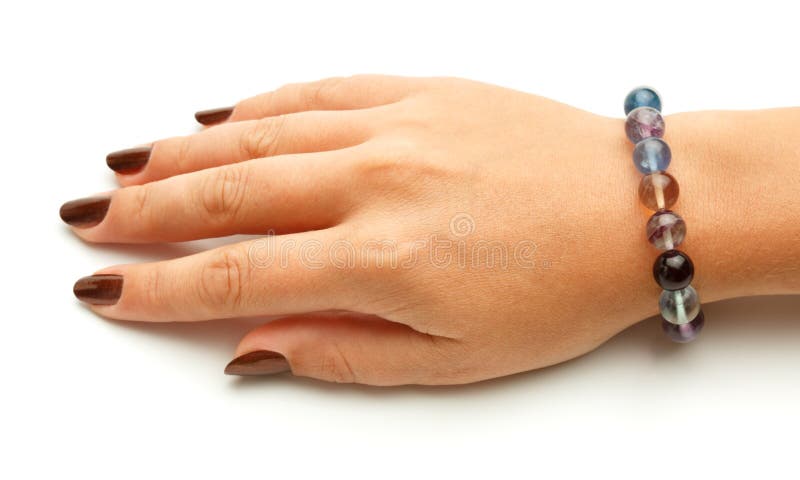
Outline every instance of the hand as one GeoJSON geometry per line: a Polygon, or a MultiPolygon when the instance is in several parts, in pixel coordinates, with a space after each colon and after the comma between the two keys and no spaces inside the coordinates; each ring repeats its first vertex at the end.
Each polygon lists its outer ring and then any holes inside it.
{"type": "MultiPolygon", "coordinates": [[[[223,121],[194,135],[155,141],[151,146],[108,156],[123,187],[109,196],[65,203],[61,215],[81,238],[91,242],[173,242],[241,233],[273,235],[169,261],[110,267],[77,282],[75,293],[99,314],[114,319],[146,321],[191,321],[248,316],[280,316],[249,333],[241,342],[227,373],[252,374],[284,371],[331,381],[380,385],[466,383],[555,364],[587,352],[628,326],[655,312],[659,290],[649,272],[655,253],[641,234],[647,217],[635,197],[638,180],[620,119],[605,118],[533,95],[459,79],[360,76],[288,86],[241,102],[229,110],[199,114],[198,119],[223,121]]],[[[688,167],[676,176],[684,189],[700,175],[688,167]]],[[[699,210],[682,211],[690,227],[699,210]]],[[[726,294],[709,285],[717,299],[726,294]]]]}

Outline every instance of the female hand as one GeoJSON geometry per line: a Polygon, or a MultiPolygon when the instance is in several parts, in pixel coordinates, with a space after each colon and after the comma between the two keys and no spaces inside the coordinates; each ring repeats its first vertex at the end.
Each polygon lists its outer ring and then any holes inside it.
{"type": "MultiPolygon", "coordinates": [[[[108,160],[123,187],[108,196],[67,202],[60,212],[78,236],[90,242],[148,243],[172,242],[245,233],[271,235],[174,260],[110,267],[76,282],[75,293],[100,315],[115,319],[160,322],[256,316],[281,316],[248,333],[239,346],[227,373],[250,374],[285,372],[332,381],[380,385],[466,383],[550,365],[586,353],[634,322],[655,313],[659,290],[649,272],[655,254],[641,232],[648,215],[637,202],[638,174],[632,166],[621,120],[605,118],[525,93],[458,79],[359,76],[292,85],[240,102],[230,110],[198,113],[198,121],[219,123],[193,135],[156,141],[151,146],[110,154],[108,160]]],[[[678,115],[666,122],[682,189],[681,212],[693,230],[685,245],[702,275],[694,282],[706,301],[728,296],[727,287],[715,277],[714,255],[692,253],[717,236],[701,221],[709,212],[701,197],[708,194],[698,182],[712,167],[688,159],[693,134],[678,115]]]]}

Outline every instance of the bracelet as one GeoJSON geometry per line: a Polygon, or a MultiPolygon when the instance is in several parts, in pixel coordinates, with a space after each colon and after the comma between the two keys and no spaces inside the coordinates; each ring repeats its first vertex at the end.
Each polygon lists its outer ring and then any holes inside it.
{"type": "Polygon", "coordinates": [[[694,267],[689,255],[676,249],[684,240],[686,235],[686,225],[683,219],[670,209],[678,199],[679,185],[673,176],[665,172],[671,162],[671,150],[663,139],[665,124],[661,112],[661,99],[656,91],[649,87],[640,87],[631,91],[625,99],[624,108],[626,116],[625,129],[628,139],[634,144],[633,159],[636,168],[644,175],[638,187],[638,195],[642,204],[654,213],[647,222],[646,233],[649,242],[663,252],[658,257],[653,266],[653,276],[662,290],[659,301],[659,308],[662,318],[662,329],[674,342],[685,343],[691,341],[699,334],[704,325],[704,315],[701,309],[698,294],[690,284],[694,274],[694,267]]]}

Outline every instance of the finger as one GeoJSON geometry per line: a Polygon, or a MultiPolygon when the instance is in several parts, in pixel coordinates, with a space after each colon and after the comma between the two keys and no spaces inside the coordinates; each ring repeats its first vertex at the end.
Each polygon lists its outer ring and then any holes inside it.
{"type": "Polygon", "coordinates": [[[295,375],[335,382],[381,385],[460,383],[465,376],[456,372],[458,341],[451,339],[423,334],[405,325],[373,317],[359,316],[347,313],[334,317],[313,314],[279,319],[261,326],[247,334],[237,348],[236,357],[225,369],[225,373],[235,375],[265,375],[290,371],[295,375]]]}
{"type": "Polygon", "coordinates": [[[268,315],[280,315],[313,311],[355,309],[368,286],[364,286],[358,271],[338,268],[330,263],[325,253],[335,236],[332,229],[293,235],[275,236],[235,244],[172,260],[151,263],[123,265],[108,268],[76,282],[74,292],[79,299],[87,303],[100,315],[113,319],[157,322],[190,321],[268,315]]]}
{"type": "Polygon", "coordinates": [[[74,227],[74,232],[86,241],[110,243],[140,243],[173,242],[240,234],[287,233],[325,228],[335,225],[350,211],[354,200],[349,189],[343,187],[351,162],[363,154],[355,148],[320,153],[288,155],[253,160],[172,177],[154,182],[122,188],[105,197],[96,197],[68,202],[61,209],[61,217],[74,227]]]}
{"type": "Polygon", "coordinates": [[[227,121],[234,122],[305,111],[320,110],[347,110],[364,109],[397,102],[420,87],[422,80],[417,78],[379,75],[357,75],[344,78],[340,77],[323,79],[315,82],[289,84],[275,90],[243,100],[233,107],[227,121]]]}
{"type": "Polygon", "coordinates": [[[191,135],[160,140],[147,147],[142,147],[114,152],[107,157],[107,165],[117,172],[120,183],[124,185],[140,184],[181,174],[258,158],[285,154],[327,151],[354,146],[367,140],[371,134],[369,113],[364,111],[351,112],[307,112],[227,124],[191,135]]]}

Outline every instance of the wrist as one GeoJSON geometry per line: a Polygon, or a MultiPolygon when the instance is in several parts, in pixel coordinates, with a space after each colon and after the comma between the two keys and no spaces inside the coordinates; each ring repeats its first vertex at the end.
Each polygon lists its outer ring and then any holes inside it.
{"type": "Polygon", "coordinates": [[[722,111],[682,113],[668,116],[665,138],[673,152],[673,162],[669,169],[677,178],[681,188],[678,202],[674,208],[686,221],[690,229],[683,247],[695,263],[697,275],[694,284],[706,302],[739,296],[800,293],[800,187],[800,149],[791,134],[800,117],[797,108],[740,112],[722,111]]]}

